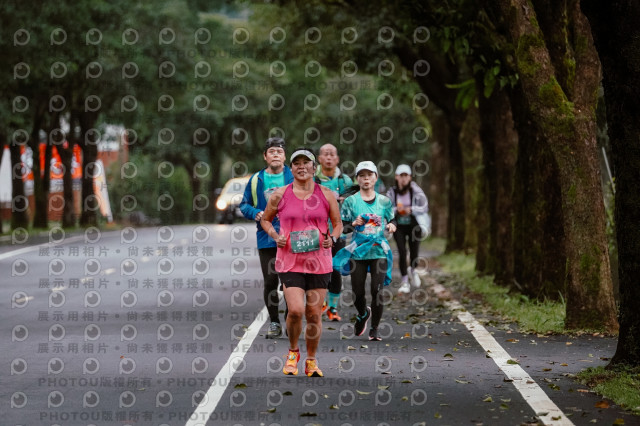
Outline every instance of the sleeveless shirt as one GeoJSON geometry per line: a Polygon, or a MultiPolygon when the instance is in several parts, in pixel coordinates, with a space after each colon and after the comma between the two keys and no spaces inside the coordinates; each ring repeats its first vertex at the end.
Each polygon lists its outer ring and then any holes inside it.
{"type": "Polygon", "coordinates": [[[319,184],[314,184],[314,189],[311,195],[305,200],[300,199],[293,193],[293,184],[288,184],[278,205],[278,215],[280,222],[280,234],[287,236],[287,242],[285,246],[277,249],[275,268],[278,273],[293,272],[323,274],[333,272],[331,248],[323,248],[322,243],[327,237],[330,206],[319,184]],[[312,231],[319,230],[319,250],[302,253],[292,253],[290,233],[298,231],[312,231]]]}

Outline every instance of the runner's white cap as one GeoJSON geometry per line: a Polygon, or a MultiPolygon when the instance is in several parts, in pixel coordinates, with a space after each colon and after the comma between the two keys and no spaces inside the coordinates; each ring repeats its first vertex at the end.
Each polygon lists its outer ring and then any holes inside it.
{"type": "Polygon", "coordinates": [[[355,175],[357,176],[359,172],[363,170],[367,170],[372,172],[378,175],[378,173],[376,165],[371,161],[364,161],[357,164],[355,171],[355,175]]]}
{"type": "Polygon", "coordinates": [[[408,174],[410,177],[412,174],[412,170],[410,166],[406,164],[401,164],[397,166],[395,173],[395,175],[408,174]]]}
{"type": "Polygon", "coordinates": [[[316,159],[314,154],[310,151],[306,149],[296,149],[292,154],[290,158],[290,163],[294,163],[293,162],[297,157],[301,156],[305,157],[315,163],[316,163],[316,159]]]}

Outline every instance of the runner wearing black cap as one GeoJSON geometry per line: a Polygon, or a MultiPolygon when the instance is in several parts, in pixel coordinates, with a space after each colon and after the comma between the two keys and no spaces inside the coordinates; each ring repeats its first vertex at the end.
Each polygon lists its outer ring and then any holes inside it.
{"type": "MultiPolygon", "coordinates": [[[[270,194],[280,187],[287,185],[293,181],[293,176],[289,167],[285,165],[285,140],[276,136],[266,140],[263,156],[267,166],[262,170],[252,175],[245,189],[240,208],[245,218],[256,221],[257,244],[264,283],[263,297],[270,317],[270,324],[265,338],[276,338],[282,336],[282,327],[280,323],[278,310],[279,304],[279,299],[277,291],[279,282],[278,276],[275,270],[275,261],[277,249],[275,241],[265,232],[260,224],[270,194]]],[[[274,228],[279,229],[279,222],[277,218],[273,221],[274,228]]]]}

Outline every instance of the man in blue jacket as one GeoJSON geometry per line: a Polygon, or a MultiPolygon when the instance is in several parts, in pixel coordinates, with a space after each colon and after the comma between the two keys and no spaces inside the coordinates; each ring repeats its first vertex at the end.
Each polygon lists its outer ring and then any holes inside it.
{"type": "MultiPolygon", "coordinates": [[[[279,282],[278,276],[275,270],[275,261],[277,250],[276,242],[262,229],[260,222],[269,197],[277,188],[287,185],[293,181],[293,176],[289,167],[285,165],[286,158],[284,138],[273,137],[266,140],[263,156],[267,165],[264,169],[252,175],[246,187],[240,207],[245,218],[256,221],[257,233],[257,242],[260,262],[264,280],[264,301],[270,317],[270,324],[266,338],[276,338],[282,335],[282,327],[280,323],[278,310],[279,300],[277,291],[279,282]]],[[[275,229],[279,232],[279,222],[277,216],[272,223],[275,229]]]]}

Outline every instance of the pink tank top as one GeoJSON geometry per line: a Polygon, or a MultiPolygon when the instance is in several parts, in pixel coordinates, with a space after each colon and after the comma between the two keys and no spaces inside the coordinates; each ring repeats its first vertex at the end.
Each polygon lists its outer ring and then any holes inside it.
{"type": "Polygon", "coordinates": [[[305,200],[301,200],[294,194],[292,184],[287,185],[283,195],[278,205],[278,215],[280,222],[280,234],[288,237],[285,247],[277,249],[275,268],[277,272],[293,272],[323,274],[332,272],[332,261],[331,248],[323,248],[322,244],[328,231],[328,224],[330,205],[323,193],[320,185],[316,183],[312,194],[305,200]],[[319,236],[319,248],[314,251],[293,253],[292,238],[296,247],[298,242],[315,235],[319,236]]]}

